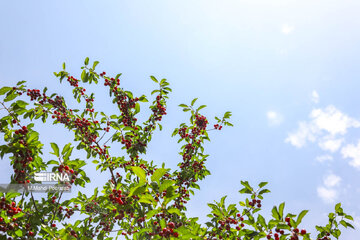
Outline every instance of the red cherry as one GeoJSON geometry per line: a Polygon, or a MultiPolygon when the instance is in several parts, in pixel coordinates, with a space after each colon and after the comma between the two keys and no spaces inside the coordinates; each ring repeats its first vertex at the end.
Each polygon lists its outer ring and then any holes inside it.
{"type": "Polygon", "coordinates": [[[168,224],[169,228],[174,228],[175,226],[176,225],[172,222],[169,222],[168,224]]]}

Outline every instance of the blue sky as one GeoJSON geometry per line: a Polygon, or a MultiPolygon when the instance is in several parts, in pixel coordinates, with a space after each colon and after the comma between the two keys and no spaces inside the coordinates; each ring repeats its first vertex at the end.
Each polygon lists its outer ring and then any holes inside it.
{"type": "MultiPolygon", "coordinates": [[[[304,1],[290,0],[159,1],[0,1],[0,85],[12,85],[21,80],[27,80],[30,88],[42,88],[49,85],[49,90],[70,96],[64,88],[60,88],[52,73],[60,70],[62,62],[66,62],[68,70],[78,76],[84,57],[100,61],[98,68],[110,74],[123,73],[121,80],[124,86],[137,94],[148,94],[155,87],[149,77],[167,78],[173,89],[169,103],[168,115],[164,119],[164,130],[156,134],[146,159],[174,167],[179,159],[176,139],[169,139],[172,129],[188,118],[176,105],[189,102],[197,96],[199,103],[209,106],[203,113],[211,119],[229,110],[233,112],[233,128],[211,133],[212,142],[206,145],[209,156],[208,167],[213,174],[201,183],[201,189],[189,204],[189,216],[200,216],[203,221],[209,210],[206,203],[217,200],[223,195],[228,195],[229,202],[237,202],[242,198],[238,193],[241,180],[247,180],[254,184],[268,180],[271,192],[265,199],[263,212],[269,212],[273,205],[286,201],[286,210],[295,213],[307,208],[311,211],[304,220],[304,227],[310,229],[316,224],[326,224],[326,214],[333,209],[334,204],[341,201],[346,212],[353,214],[356,218],[356,225],[360,228],[360,189],[359,185],[360,155],[360,111],[358,106],[360,82],[360,35],[359,0],[330,0],[304,1]]],[[[41,130],[43,143],[54,141],[54,136],[60,136],[56,141],[61,145],[65,145],[68,134],[56,126],[41,130]]],[[[97,89],[98,99],[104,98],[104,110],[110,113],[113,109],[106,101],[106,95],[97,89]]],[[[360,236],[360,231],[344,231],[343,239],[354,239],[360,236]]],[[[10,168],[2,162],[1,181],[8,180],[10,168]]],[[[89,167],[89,176],[96,176],[93,168],[89,167]]]]}

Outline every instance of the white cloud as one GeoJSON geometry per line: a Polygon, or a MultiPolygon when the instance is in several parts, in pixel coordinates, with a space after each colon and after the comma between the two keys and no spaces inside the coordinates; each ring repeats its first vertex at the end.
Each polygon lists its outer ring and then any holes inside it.
{"type": "Polygon", "coordinates": [[[329,175],[325,177],[324,181],[324,185],[329,188],[332,187],[338,186],[341,180],[341,177],[338,176],[334,174],[329,174],[329,175]]]}
{"type": "Polygon", "coordinates": [[[324,187],[318,187],[317,189],[317,193],[320,198],[326,203],[334,203],[337,197],[337,191],[333,189],[329,189],[324,187]]]}
{"type": "Polygon", "coordinates": [[[349,163],[352,166],[360,169],[360,139],[357,145],[349,144],[343,147],[341,151],[343,158],[349,158],[351,159],[349,163]]]}
{"type": "Polygon", "coordinates": [[[316,157],[315,160],[321,163],[323,163],[327,161],[332,161],[333,159],[334,158],[330,155],[323,155],[316,157]]]}
{"type": "Polygon", "coordinates": [[[317,103],[319,103],[319,96],[317,92],[318,91],[313,90],[312,93],[312,94],[311,98],[312,102],[317,103]]]}
{"type": "Polygon", "coordinates": [[[289,142],[290,143],[296,147],[300,148],[304,146],[306,146],[305,145],[307,141],[314,142],[315,142],[317,133],[318,131],[313,124],[305,122],[301,122],[300,121],[298,129],[294,132],[287,135],[289,136],[285,139],[285,142],[289,142]]]}
{"type": "Polygon", "coordinates": [[[339,186],[342,179],[338,176],[334,174],[331,173],[324,177],[323,182],[324,186],[321,186],[317,188],[317,193],[320,198],[326,203],[334,203],[337,199],[339,194],[338,193],[338,189],[334,188],[339,186]]]}
{"type": "Polygon", "coordinates": [[[293,32],[295,28],[293,25],[285,24],[283,24],[281,30],[283,34],[287,35],[293,32]]]}
{"type": "Polygon", "coordinates": [[[334,107],[334,106],[330,105],[324,109],[315,109],[311,112],[310,117],[314,120],[312,120],[316,125],[319,129],[324,130],[328,132],[333,135],[339,134],[343,135],[346,134],[348,128],[353,127],[360,127],[360,122],[356,120],[351,118],[334,107]]]}
{"type": "Polygon", "coordinates": [[[344,140],[343,138],[337,139],[332,139],[334,138],[330,135],[328,135],[319,140],[318,144],[320,148],[326,151],[329,151],[333,153],[337,151],[341,146],[344,140]]]}
{"type": "Polygon", "coordinates": [[[343,138],[338,138],[337,135],[346,135],[348,128],[352,127],[356,128],[360,127],[360,122],[354,119],[343,113],[331,105],[330,105],[323,109],[313,109],[309,116],[310,120],[307,122],[300,122],[297,130],[291,133],[289,133],[285,141],[299,148],[303,147],[307,142],[317,142],[320,148],[331,152],[335,152],[339,150],[344,140],[343,138]]]}
{"type": "Polygon", "coordinates": [[[268,121],[269,125],[273,126],[280,125],[283,121],[283,116],[280,114],[274,111],[268,111],[266,114],[268,121]]]}

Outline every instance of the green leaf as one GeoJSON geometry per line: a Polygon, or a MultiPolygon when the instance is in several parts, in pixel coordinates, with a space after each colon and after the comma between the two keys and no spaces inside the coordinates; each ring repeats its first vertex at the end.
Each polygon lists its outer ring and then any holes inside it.
{"type": "Polygon", "coordinates": [[[258,193],[260,195],[265,193],[269,193],[271,191],[267,189],[264,189],[262,190],[258,193]]]}
{"type": "Polygon", "coordinates": [[[179,216],[181,216],[181,213],[179,209],[175,208],[170,208],[172,209],[168,209],[168,211],[170,214],[174,214],[174,213],[178,215],[179,216]]]}
{"type": "Polygon", "coordinates": [[[296,226],[298,226],[301,222],[303,218],[308,212],[308,210],[305,210],[301,211],[297,218],[296,222],[296,226]]]}
{"type": "Polygon", "coordinates": [[[71,143],[69,143],[65,145],[61,153],[63,155],[65,155],[70,149],[71,143]]]}
{"type": "Polygon", "coordinates": [[[157,92],[161,92],[160,91],[156,89],[152,91],[151,94],[152,95],[157,92]]]}
{"type": "Polygon", "coordinates": [[[264,217],[260,215],[258,215],[257,221],[260,225],[266,229],[267,229],[267,227],[264,217]]]}
{"type": "Polygon", "coordinates": [[[94,61],[93,65],[92,69],[93,68],[94,71],[96,69],[94,68],[98,65],[99,61],[94,61]]]}
{"type": "Polygon", "coordinates": [[[23,108],[27,106],[29,104],[26,102],[21,100],[17,100],[16,103],[19,107],[23,108]]]}
{"type": "Polygon", "coordinates": [[[141,182],[146,182],[146,174],[144,170],[142,168],[138,167],[132,167],[132,171],[140,178],[141,182]]]}
{"type": "Polygon", "coordinates": [[[191,105],[192,107],[194,105],[198,98],[196,98],[192,100],[191,105]]]}
{"type": "Polygon", "coordinates": [[[130,197],[134,195],[136,196],[141,194],[145,192],[146,190],[146,185],[145,185],[142,183],[141,183],[136,186],[130,189],[129,194],[128,196],[130,197]]]}
{"type": "Polygon", "coordinates": [[[53,154],[58,157],[59,157],[59,148],[57,144],[55,143],[49,143],[51,144],[51,148],[52,148],[54,152],[51,154],[53,154]]]}
{"type": "Polygon", "coordinates": [[[137,201],[140,202],[149,204],[153,204],[155,201],[152,195],[148,194],[146,195],[141,196],[139,200],[137,201]]]}
{"type": "Polygon", "coordinates": [[[23,235],[23,233],[21,229],[17,229],[19,230],[15,231],[15,233],[18,237],[22,237],[23,235]]]}
{"type": "Polygon", "coordinates": [[[15,92],[11,92],[11,95],[10,93],[9,95],[10,91],[5,98],[4,101],[5,102],[6,102],[10,101],[14,99],[18,96],[15,92]]]}
{"type": "Polygon", "coordinates": [[[170,169],[160,168],[156,170],[151,177],[151,180],[154,182],[158,182],[159,185],[159,181],[162,176],[163,178],[163,175],[170,169]]]}
{"type": "Polygon", "coordinates": [[[335,212],[338,214],[342,214],[343,213],[343,209],[341,207],[341,203],[337,203],[339,204],[336,204],[335,208],[335,212]]]}
{"type": "Polygon", "coordinates": [[[154,76],[150,76],[151,79],[156,83],[158,83],[158,81],[154,76]]]}
{"type": "Polygon", "coordinates": [[[253,188],[249,185],[248,181],[241,181],[241,184],[248,189],[248,190],[253,191],[253,188]]]}
{"type": "Polygon", "coordinates": [[[261,184],[260,182],[258,186],[261,188],[268,184],[268,182],[261,182],[261,184]]]}
{"type": "Polygon", "coordinates": [[[6,198],[11,199],[15,198],[16,197],[22,195],[20,193],[16,192],[9,192],[7,193],[6,194],[6,198]]]}
{"type": "Polygon", "coordinates": [[[154,209],[149,211],[148,211],[146,215],[146,219],[150,219],[151,218],[162,210],[158,209],[154,209]]]}
{"type": "Polygon", "coordinates": [[[197,109],[196,111],[198,111],[206,107],[206,105],[202,105],[198,108],[197,109]]]}
{"type": "Polygon", "coordinates": [[[135,105],[135,114],[139,113],[140,111],[140,105],[141,104],[137,103],[135,105]]]}
{"type": "Polygon", "coordinates": [[[85,82],[87,82],[87,75],[85,70],[83,70],[81,75],[81,79],[85,82]]]}
{"type": "Polygon", "coordinates": [[[346,225],[351,228],[354,229],[356,228],[351,224],[348,222],[346,222],[346,225]]]}
{"type": "Polygon", "coordinates": [[[280,204],[279,207],[279,211],[280,219],[284,218],[283,217],[283,211],[285,206],[285,202],[284,202],[280,204]]]}
{"type": "Polygon", "coordinates": [[[347,227],[346,221],[343,220],[342,219],[339,223],[345,227],[346,229],[347,227]]]}
{"type": "Polygon", "coordinates": [[[223,117],[224,119],[229,118],[231,117],[232,113],[228,111],[227,113],[226,111],[223,117]]]}
{"type": "Polygon", "coordinates": [[[276,220],[280,220],[280,215],[278,211],[276,206],[274,206],[272,210],[272,215],[276,220]]]}
{"type": "Polygon", "coordinates": [[[164,180],[160,185],[159,190],[160,194],[162,192],[171,186],[175,184],[175,181],[173,180],[164,180]]]}
{"type": "Polygon", "coordinates": [[[278,229],[286,229],[290,230],[290,226],[289,226],[286,224],[280,224],[282,223],[276,225],[278,229]]]}
{"type": "Polygon", "coordinates": [[[84,62],[85,65],[88,65],[89,61],[89,58],[87,56],[84,62]]]}
{"type": "Polygon", "coordinates": [[[62,65],[63,69],[64,71],[66,67],[66,66],[65,62],[64,61],[62,65]]]}
{"type": "Polygon", "coordinates": [[[115,79],[119,79],[122,74],[123,73],[120,73],[116,75],[115,79]]]}
{"type": "Polygon", "coordinates": [[[58,165],[59,163],[57,161],[53,160],[49,160],[47,163],[47,165],[53,164],[58,165]]]}
{"type": "Polygon", "coordinates": [[[2,87],[0,90],[0,95],[3,95],[12,89],[11,87],[2,87]]]}

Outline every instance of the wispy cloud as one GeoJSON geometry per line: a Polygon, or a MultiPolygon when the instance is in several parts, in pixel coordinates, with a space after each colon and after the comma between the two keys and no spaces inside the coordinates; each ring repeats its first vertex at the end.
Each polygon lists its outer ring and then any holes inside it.
{"type": "Polygon", "coordinates": [[[334,203],[338,196],[338,188],[342,179],[338,176],[334,174],[331,173],[324,177],[323,182],[323,186],[319,186],[317,189],[317,193],[320,198],[326,203],[334,203]]]}
{"type": "Polygon", "coordinates": [[[330,155],[327,154],[325,155],[318,156],[314,159],[317,161],[321,163],[328,162],[328,161],[332,161],[333,159],[334,158],[330,155]]]}
{"type": "Polygon", "coordinates": [[[317,193],[320,198],[326,203],[334,203],[336,199],[338,194],[336,190],[332,189],[329,189],[325,187],[318,187],[317,189],[317,193]]]}
{"type": "Polygon", "coordinates": [[[300,122],[298,128],[295,132],[288,134],[288,136],[285,140],[285,142],[289,142],[289,143],[298,148],[300,148],[306,145],[307,141],[314,142],[315,142],[316,139],[318,134],[319,129],[317,129],[315,125],[311,123],[305,122],[300,122]]]}
{"type": "Polygon", "coordinates": [[[273,111],[268,111],[266,114],[267,119],[270,126],[275,126],[280,125],[283,121],[284,118],[283,117],[280,113],[273,111]]]}
{"type": "Polygon", "coordinates": [[[318,95],[317,91],[313,90],[311,96],[311,98],[312,102],[317,103],[315,104],[319,103],[319,98],[320,100],[319,93],[318,95]]]}
{"type": "Polygon", "coordinates": [[[295,30],[295,27],[292,25],[287,24],[283,24],[281,30],[283,34],[287,35],[291,33],[295,30]]]}
{"type": "Polygon", "coordinates": [[[351,159],[349,163],[352,166],[356,168],[360,169],[360,140],[359,140],[357,145],[349,144],[343,147],[341,151],[343,158],[349,158],[351,159]]]}
{"type": "Polygon", "coordinates": [[[338,186],[341,180],[341,177],[338,176],[334,174],[331,174],[327,175],[324,179],[324,185],[327,187],[333,187],[338,186]]]}
{"type": "Polygon", "coordinates": [[[327,151],[329,151],[333,153],[339,150],[341,146],[344,141],[344,138],[340,138],[336,139],[331,135],[328,135],[320,139],[319,140],[318,144],[321,149],[327,151]]]}
{"type": "Polygon", "coordinates": [[[299,148],[305,146],[307,142],[317,142],[317,143],[321,149],[332,152],[335,152],[339,150],[344,140],[341,136],[346,135],[348,128],[356,128],[360,127],[360,122],[350,117],[333,106],[330,105],[323,109],[313,109],[309,115],[310,120],[306,122],[300,122],[296,131],[289,133],[285,141],[299,148]]]}
{"type": "Polygon", "coordinates": [[[315,109],[311,112],[310,116],[315,125],[321,130],[324,130],[332,135],[340,134],[342,135],[346,134],[348,128],[354,127],[356,128],[360,127],[360,122],[350,117],[334,107],[334,106],[330,105],[323,109],[315,109]]]}

